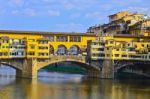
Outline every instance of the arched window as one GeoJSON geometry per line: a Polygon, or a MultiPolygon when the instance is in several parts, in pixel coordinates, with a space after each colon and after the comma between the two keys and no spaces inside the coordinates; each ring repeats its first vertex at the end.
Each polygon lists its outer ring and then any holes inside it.
{"type": "Polygon", "coordinates": [[[70,47],[69,54],[73,55],[77,55],[80,54],[80,50],[78,46],[74,45],[70,47]]]}
{"type": "Polygon", "coordinates": [[[59,45],[57,51],[57,55],[63,55],[67,54],[67,48],[63,45],[59,45]]]}

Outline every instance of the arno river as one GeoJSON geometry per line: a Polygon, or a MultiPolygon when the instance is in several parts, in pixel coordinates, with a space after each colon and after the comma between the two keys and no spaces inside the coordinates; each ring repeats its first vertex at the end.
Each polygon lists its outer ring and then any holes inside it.
{"type": "Polygon", "coordinates": [[[68,74],[57,73],[39,72],[38,75],[39,76],[37,80],[23,79],[16,79],[14,75],[14,71],[7,68],[2,68],[4,69],[0,69],[0,99],[150,99],[150,81],[148,80],[142,81],[144,80],[136,80],[138,79],[130,80],[120,80],[100,79],[93,79],[85,78],[84,77],[84,80],[82,75],[68,74]]]}

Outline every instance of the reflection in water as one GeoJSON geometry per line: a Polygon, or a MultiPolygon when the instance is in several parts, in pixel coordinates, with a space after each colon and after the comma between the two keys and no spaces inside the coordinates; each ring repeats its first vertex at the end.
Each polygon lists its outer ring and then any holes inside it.
{"type": "Polygon", "coordinates": [[[40,72],[39,71],[38,76],[39,81],[42,81],[44,83],[59,83],[72,82],[72,83],[79,82],[82,80],[83,75],[79,74],[68,74],[62,73],[52,72],[54,73],[50,72],[40,72]]]}
{"type": "Polygon", "coordinates": [[[149,86],[150,81],[133,80],[129,81],[124,80],[124,81],[115,80],[111,80],[91,79],[81,79],[83,75],[65,74],[53,73],[39,73],[40,78],[35,80],[25,79],[17,79],[16,80],[14,76],[0,76],[0,99],[149,99],[150,95],[150,84],[149,86]],[[48,76],[44,77],[45,74],[48,76]]]}

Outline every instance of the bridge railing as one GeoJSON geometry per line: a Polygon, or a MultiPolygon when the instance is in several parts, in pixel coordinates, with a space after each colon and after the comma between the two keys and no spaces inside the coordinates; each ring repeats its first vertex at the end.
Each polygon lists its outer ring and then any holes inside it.
{"type": "Polygon", "coordinates": [[[59,61],[64,60],[69,60],[67,61],[72,60],[84,62],[87,60],[85,60],[85,56],[81,56],[67,55],[62,55],[56,56],[58,55],[54,55],[50,57],[49,60],[50,61],[54,61],[61,60],[59,61]]]}

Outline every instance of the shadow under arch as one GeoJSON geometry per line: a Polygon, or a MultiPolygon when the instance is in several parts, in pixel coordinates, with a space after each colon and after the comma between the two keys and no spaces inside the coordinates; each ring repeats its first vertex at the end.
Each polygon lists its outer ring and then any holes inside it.
{"type": "Polygon", "coordinates": [[[123,64],[115,68],[116,74],[117,74],[121,73],[119,74],[124,73],[128,73],[128,75],[126,75],[127,77],[132,78],[137,78],[135,77],[142,78],[148,78],[149,80],[150,76],[150,72],[148,71],[149,69],[149,64],[145,64],[144,62],[129,62],[127,63],[126,61],[126,64],[123,64]]]}
{"type": "Polygon", "coordinates": [[[86,63],[74,60],[59,60],[55,61],[45,64],[41,66],[38,66],[37,72],[38,71],[43,68],[49,65],[62,62],[71,62],[76,64],[80,67],[84,68],[87,72],[87,75],[93,74],[94,76],[92,77],[96,77],[100,76],[101,69],[99,67],[90,65],[86,63]]]}

